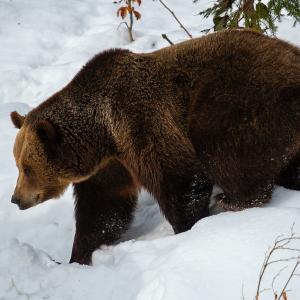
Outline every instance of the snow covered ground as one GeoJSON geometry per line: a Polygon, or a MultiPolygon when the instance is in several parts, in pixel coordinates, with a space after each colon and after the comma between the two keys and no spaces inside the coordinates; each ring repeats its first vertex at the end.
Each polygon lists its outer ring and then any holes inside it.
{"type": "MultiPolygon", "coordinates": [[[[17,174],[12,154],[12,146],[16,132],[9,119],[9,113],[14,110],[24,113],[64,86],[88,59],[98,52],[110,47],[125,47],[135,51],[150,51],[169,45],[160,37],[161,33],[167,33],[171,40],[178,42],[187,38],[169,14],[156,2],[144,0],[140,9],[143,18],[136,24],[134,34],[137,40],[129,45],[124,25],[118,28],[120,21],[116,16],[117,5],[108,0],[0,0],[0,9],[0,204],[0,299],[53,299],[57,300],[130,299],[148,300],[204,299],[211,300],[226,299],[233,300],[242,298],[252,300],[255,295],[259,271],[268,247],[272,245],[277,235],[289,233],[293,222],[295,234],[300,235],[300,193],[278,187],[274,193],[272,202],[264,208],[216,214],[197,223],[191,231],[175,236],[151,197],[143,191],[140,197],[140,203],[134,224],[121,243],[94,251],[92,267],[68,264],[74,232],[72,192],[70,188],[61,199],[50,201],[26,211],[20,211],[10,201],[17,174]],[[50,258],[60,261],[61,265],[54,263],[50,258]]],[[[208,5],[209,1],[202,1],[196,6],[189,0],[168,0],[169,4],[194,36],[199,36],[201,30],[210,26],[209,20],[203,20],[195,14],[208,5]]],[[[278,263],[271,266],[262,284],[262,288],[271,288],[272,279],[283,266],[289,265],[275,282],[276,289],[280,290],[294,264],[278,263]]],[[[300,46],[300,27],[292,28],[290,19],[285,19],[279,30],[279,36],[300,46]]],[[[290,283],[288,295],[291,300],[300,300],[300,277],[295,277],[290,283]]],[[[273,299],[272,290],[266,290],[260,299],[273,299]]],[[[283,259],[292,254],[280,251],[274,259],[283,259]]],[[[291,246],[300,249],[300,240],[291,246]]]]}

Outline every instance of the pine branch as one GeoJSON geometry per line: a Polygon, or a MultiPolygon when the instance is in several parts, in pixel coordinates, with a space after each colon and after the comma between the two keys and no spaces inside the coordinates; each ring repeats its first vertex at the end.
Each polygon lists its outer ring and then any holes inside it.
{"type": "MultiPolygon", "coordinates": [[[[205,18],[212,16],[214,24],[214,30],[216,31],[229,28],[239,28],[243,27],[250,28],[254,30],[275,35],[277,28],[276,23],[281,21],[282,16],[286,15],[293,18],[294,22],[293,26],[296,26],[300,21],[300,0],[270,0],[266,1],[256,0],[217,0],[213,5],[205,10],[200,12],[199,15],[201,15],[205,18]]],[[[199,0],[194,0],[194,2],[199,2],[199,0]]]]}

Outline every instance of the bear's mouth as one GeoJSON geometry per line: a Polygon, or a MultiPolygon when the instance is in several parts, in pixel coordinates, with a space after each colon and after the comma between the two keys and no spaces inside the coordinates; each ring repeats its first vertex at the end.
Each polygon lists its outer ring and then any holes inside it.
{"type": "Polygon", "coordinates": [[[35,205],[32,205],[24,203],[19,203],[17,204],[20,210],[25,210],[32,207],[33,206],[35,205]]]}
{"type": "Polygon", "coordinates": [[[42,199],[41,194],[37,194],[34,200],[35,201],[29,202],[22,202],[21,200],[14,197],[13,196],[13,201],[10,201],[13,203],[17,205],[20,210],[25,210],[32,207],[37,205],[38,204],[42,202],[42,199]]]}

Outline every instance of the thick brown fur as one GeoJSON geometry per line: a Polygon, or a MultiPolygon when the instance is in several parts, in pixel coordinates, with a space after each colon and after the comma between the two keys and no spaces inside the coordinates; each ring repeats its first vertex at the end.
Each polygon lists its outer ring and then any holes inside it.
{"type": "MultiPolygon", "coordinates": [[[[221,205],[232,210],[261,205],[270,199],[274,184],[278,182],[287,187],[300,188],[299,175],[300,119],[300,53],[299,49],[283,41],[250,31],[230,30],[213,34],[186,42],[148,54],[136,54],[126,50],[110,50],[95,56],[75,77],[68,85],[28,114],[16,140],[15,153],[21,177],[24,167],[24,157],[31,153],[34,165],[35,157],[40,157],[38,167],[28,166],[51,187],[53,195],[58,196],[66,185],[73,182],[76,201],[76,231],[71,262],[90,263],[92,251],[101,245],[111,243],[120,237],[131,221],[138,190],[142,186],[155,196],[163,212],[177,233],[187,230],[198,220],[208,215],[208,206],[213,184],[218,184],[225,194],[218,198],[221,205]],[[28,137],[34,140],[33,146],[28,145],[28,137]]],[[[23,181],[19,180],[14,202],[27,203],[26,207],[34,204],[35,196],[22,194],[23,181]]],[[[11,119],[19,126],[19,117],[14,114],[11,119]]],[[[38,194],[43,195],[43,184],[38,194]]],[[[47,199],[40,196],[41,201],[47,199]]]]}

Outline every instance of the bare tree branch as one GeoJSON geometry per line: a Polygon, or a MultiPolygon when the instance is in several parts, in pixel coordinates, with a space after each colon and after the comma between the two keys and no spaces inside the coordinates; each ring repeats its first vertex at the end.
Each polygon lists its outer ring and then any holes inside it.
{"type": "Polygon", "coordinates": [[[241,300],[245,300],[244,291],[244,283],[242,286],[242,293],[241,300]]]}
{"type": "Polygon", "coordinates": [[[295,265],[287,281],[286,282],[286,283],[283,288],[278,299],[279,300],[281,299],[284,293],[285,292],[288,285],[290,281],[294,275],[296,270],[300,264],[300,257],[299,255],[298,260],[295,265]]]}
{"type": "Polygon", "coordinates": [[[269,263],[266,265],[270,265],[275,263],[284,262],[288,262],[293,260],[297,260],[300,258],[298,257],[289,257],[291,258],[284,259],[280,259],[268,262],[269,263]]]}
{"type": "Polygon", "coordinates": [[[192,40],[193,37],[192,36],[186,28],[180,21],[175,14],[162,0],[158,0],[173,16],[177,22],[180,26],[192,40]]]}
{"type": "Polygon", "coordinates": [[[279,296],[279,298],[275,291],[274,284],[275,280],[280,276],[281,272],[287,268],[287,265],[279,271],[274,277],[272,281],[272,289],[276,300],[280,300],[286,293],[287,291],[286,289],[292,277],[300,275],[295,273],[296,269],[300,264],[300,256],[292,256],[292,257],[274,260],[270,260],[275,251],[283,250],[295,252],[300,252],[300,249],[287,246],[292,242],[296,240],[300,240],[300,237],[295,236],[294,227],[294,222],[290,229],[290,235],[286,237],[283,235],[279,235],[275,240],[273,247],[269,248],[265,254],[265,257],[260,271],[259,276],[256,293],[255,300],[259,300],[259,296],[262,292],[266,290],[266,289],[261,290],[262,280],[267,268],[272,264],[283,262],[291,262],[296,260],[296,263],[279,296]]]}
{"type": "Polygon", "coordinates": [[[285,269],[287,269],[288,266],[284,266],[286,267],[281,268],[278,273],[274,276],[272,282],[272,286],[273,294],[276,295],[275,288],[274,289],[274,284],[276,280],[285,269]]]}
{"type": "Polygon", "coordinates": [[[174,43],[168,38],[166,34],[162,34],[162,36],[166,41],[167,39],[167,41],[170,45],[174,45],[174,43]]]}

